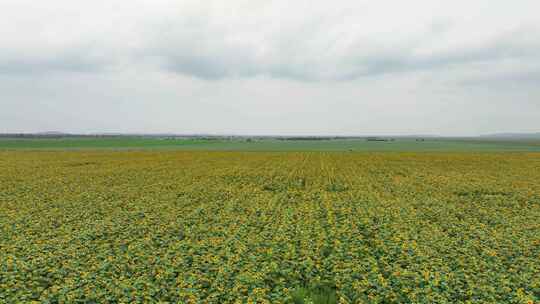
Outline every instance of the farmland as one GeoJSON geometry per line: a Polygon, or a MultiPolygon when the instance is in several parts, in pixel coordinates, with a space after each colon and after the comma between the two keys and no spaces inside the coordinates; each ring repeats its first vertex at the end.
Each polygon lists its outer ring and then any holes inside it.
{"type": "Polygon", "coordinates": [[[319,303],[377,303],[400,302],[433,303],[484,302],[531,303],[540,299],[540,153],[406,153],[291,152],[89,151],[0,151],[0,302],[119,302],[224,303],[228,302],[303,303],[306,298],[319,303]]]}
{"type": "Polygon", "coordinates": [[[212,151],[259,151],[263,152],[274,151],[345,151],[368,152],[378,151],[417,152],[520,152],[540,152],[540,140],[536,139],[522,140],[467,138],[429,138],[418,141],[414,138],[399,138],[394,141],[382,142],[373,142],[362,139],[328,139],[322,140],[274,139],[270,138],[250,140],[217,138],[211,139],[200,138],[178,139],[147,137],[138,137],[120,136],[113,137],[26,138],[22,139],[8,138],[0,138],[0,150],[130,150],[157,150],[212,151]]]}

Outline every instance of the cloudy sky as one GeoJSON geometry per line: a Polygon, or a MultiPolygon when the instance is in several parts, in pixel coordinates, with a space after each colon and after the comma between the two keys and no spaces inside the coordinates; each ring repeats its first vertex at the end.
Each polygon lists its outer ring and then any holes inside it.
{"type": "Polygon", "coordinates": [[[158,132],[231,134],[339,134],[343,135],[410,134],[470,135],[497,132],[540,132],[540,0],[415,0],[405,1],[231,0],[129,0],[64,0],[0,0],[0,132],[62,131],[67,132],[158,132]]]}

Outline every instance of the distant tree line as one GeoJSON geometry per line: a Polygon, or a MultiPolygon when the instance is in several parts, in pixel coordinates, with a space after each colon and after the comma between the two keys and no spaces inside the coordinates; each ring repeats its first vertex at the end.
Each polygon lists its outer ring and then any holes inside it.
{"type": "Polygon", "coordinates": [[[393,138],[383,138],[373,137],[370,137],[366,138],[366,141],[377,142],[382,142],[395,141],[395,139],[393,138]]]}

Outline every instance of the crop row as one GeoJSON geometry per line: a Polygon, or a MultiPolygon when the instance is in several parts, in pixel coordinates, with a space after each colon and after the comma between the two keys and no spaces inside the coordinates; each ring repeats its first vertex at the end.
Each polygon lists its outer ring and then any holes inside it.
{"type": "Polygon", "coordinates": [[[260,153],[226,152],[59,152],[0,152],[0,302],[89,303],[165,302],[174,303],[272,303],[316,301],[316,292],[326,293],[330,302],[355,303],[533,303],[540,298],[540,154],[511,153],[260,153]]]}

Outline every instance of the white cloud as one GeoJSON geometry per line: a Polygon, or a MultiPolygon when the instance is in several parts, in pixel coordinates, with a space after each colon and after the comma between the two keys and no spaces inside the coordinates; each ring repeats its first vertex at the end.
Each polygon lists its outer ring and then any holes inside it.
{"type": "Polygon", "coordinates": [[[528,116],[540,115],[539,107],[540,25],[537,16],[540,4],[531,0],[505,1],[484,0],[464,1],[336,1],[194,1],[145,0],[125,1],[58,1],[0,0],[0,81],[1,131],[33,130],[38,129],[152,131],[299,133],[375,133],[379,132],[464,133],[539,129],[540,125],[528,116]],[[483,117],[491,112],[492,122],[475,125],[474,120],[483,117]],[[23,120],[16,109],[21,104],[31,108],[23,120]],[[126,117],[124,111],[136,118],[120,126],[116,122],[126,117]],[[488,109],[494,102],[502,112],[494,113],[488,109]],[[50,114],[51,118],[27,119],[39,116],[38,112],[50,114]],[[528,111],[523,120],[517,117],[524,108],[528,111]],[[275,125],[280,116],[291,121],[275,125]],[[187,113],[180,121],[174,113],[187,113]],[[88,120],[88,113],[93,113],[97,118],[88,120]],[[85,114],[76,113],[83,107],[85,114]]]}

